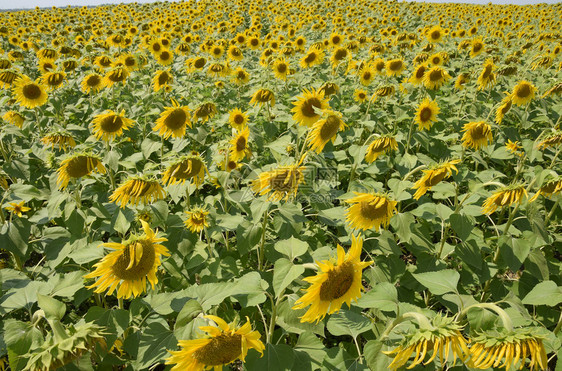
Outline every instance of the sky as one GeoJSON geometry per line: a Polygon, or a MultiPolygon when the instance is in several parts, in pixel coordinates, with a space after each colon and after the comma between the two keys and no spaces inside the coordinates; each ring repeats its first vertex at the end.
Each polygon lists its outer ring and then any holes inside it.
{"type": "MultiPolygon", "coordinates": [[[[59,7],[63,7],[68,5],[79,6],[91,6],[103,4],[130,3],[136,2],[141,3],[147,3],[156,1],[154,0],[0,0],[0,9],[26,8],[45,7],[50,7],[54,6],[59,7]]],[[[554,3],[560,2],[562,0],[493,0],[490,2],[497,4],[521,4],[554,3]]],[[[464,3],[468,2],[470,3],[485,4],[491,1],[488,0],[430,0],[430,2],[437,2],[441,3],[446,2],[464,3]]]]}

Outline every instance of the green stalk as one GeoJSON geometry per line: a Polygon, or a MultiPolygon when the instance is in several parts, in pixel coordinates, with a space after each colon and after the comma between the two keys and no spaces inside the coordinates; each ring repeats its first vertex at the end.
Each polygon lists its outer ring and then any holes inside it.
{"type": "Polygon", "coordinates": [[[264,214],[263,220],[262,223],[262,233],[261,240],[258,251],[258,270],[262,271],[264,267],[265,257],[264,247],[265,243],[265,239],[269,210],[267,209],[264,214]]]}
{"type": "Polygon", "coordinates": [[[557,208],[560,202],[560,198],[558,198],[552,208],[548,215],[546,217],[544,223],[546,228],[547,225],[548,226],[550,220],[557,208]]]}

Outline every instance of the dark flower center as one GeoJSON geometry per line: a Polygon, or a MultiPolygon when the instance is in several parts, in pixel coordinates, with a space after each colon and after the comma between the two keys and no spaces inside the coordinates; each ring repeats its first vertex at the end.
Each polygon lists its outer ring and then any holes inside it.
{"type": "Polygon", "coordinates": [[[187,116],[184,110],[180,108],[176,108],[168,114],[164,120],[164,125],[169,128],[169,129],[174,130],[178,129],[184,126],[187,118],[187,116]]]}
{"type": "Polygon", "coordinates": [[[127,245],[122,251],[122,253],[112,267],[113,274],[123,280],[139,280],[146,276],[153,266],[156,258],[153,244],[148,240],[139,240],[133,243],[140,244],[140,250],[138,245],[134,248],[136,254],[143,253],[137,263],[134,263],[128,270],[127,268],[131,262],[131,258],[137,260],[138,256],[130,257],[130,245],[127,245]]]}
{"type": "Polygon", "coordinates": [[[352,262],[345,262],[326,273],[328,277],[321,285],[319,295],[321,300],[326,301],[331,301],[339,298],[345,295],[353,284],[354,274],[354,267],[352,262]]]}
{"type": "Polygon", "coordinates": [[[193,353],[193,357],[200,363],[207,366],[218,366],[228,364],[240,357],[242,350],[242,337],[238,334],[223,334],[210,338],[210,342],[193,353]]]}
{"type": "Polygon", "coordinates": [[[34,100],[38,99],[41,95],[41,90],[39,86],[35,84],[31,84],[25,85],[22,90],[24,97],[30,100],[34,100]]]}

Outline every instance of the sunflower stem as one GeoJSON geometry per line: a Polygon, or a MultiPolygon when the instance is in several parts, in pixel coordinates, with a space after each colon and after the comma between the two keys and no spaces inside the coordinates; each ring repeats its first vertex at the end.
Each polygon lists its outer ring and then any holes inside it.
{"type": "Polygon", "coordinates": [[[79,182],[75,179],[77,178],[73,178],[74,188],[74,196],[76,204],[77,209],[80,209],[82,204],[81,205],[80,191],[79,186],[79,182]]]}
{"type": "Polygon", "coordinates": [[[554,166],[555,162],[559,155],[562,150],[562,147],[560,147],[555,154],[555,155],[552,160],[550,166],[547,168],[550,169],[554,166]]]}
{"type": "Polygon", "coordinates": [[[553,331],[554,335],[557,335],[560,331],[562,328],[562,311],[559,318],[559,319],[555,328],[553,331]]]}
{"type": "Polygon", "coordinates": [[[558,198],[552,208],[548,215],[546,217],[544,223],[545,227],[547,227],[551,218],[556,210],[560,202],[560,198],[558,198]]]}
{"type": "Polygon", "coordinates": [[[412,123],[411,123],[408,135],[407,140],[405,151],[405,155],[409,153],[408,152],[410,146],[410,142],[413,132],[413,128],[415,123],[413,120],[412,123]]]}
{"type": "Polygon", "coordinates": [[[124,304],[122,296],[121,298],[118,298],[118,305],[119,309],[124,309],[124,304]]]}
{"type": "Polygon", "coordinates": [[[265,255],[264,250],[265,240],[269,210],[269,205],[264,214],[264,215],[262,223],[262,233],[261,240],[258,252],[258,270],[262,271],[264,267],[265,255]]]}
{"type": "Polygon", "coordinates": [[[271,343],[272,341],[274,331],[276,323],[277,312],[277,308],[278,306],[284,298],[284,294],[285,290],[282,290],[278,296],[278,297],[274,304],[273,298],[274,297],[270,296],[270,299],[272,307],[272,314],[270,320],[269,330],[267,335],[267,343],[271,343]]]}

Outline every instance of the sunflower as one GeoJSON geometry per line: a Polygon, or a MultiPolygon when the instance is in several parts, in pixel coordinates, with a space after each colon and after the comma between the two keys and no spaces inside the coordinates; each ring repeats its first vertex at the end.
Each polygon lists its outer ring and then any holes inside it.
{"type": "Polygon", "coordinates": [[[365,159],[367,163],[371,163],[375,161],[380,155],[388,152],[393,151],[398,149],[398,145],[396,139],[392,136],[384,135],[386,136],[381,136],[374,140],[368,147],[366,152],[365,159]]]}
{"type": "Polygon", "coordinates": [[[100,159],[96,156],[78,153],[70,156],[62,161],[58,171],[57,183],[60,189],[65,189],[71,179],[77,179],[89,175],[93,170],[103,174],[107,172],[100,159]]]}
{"type": "Polygon", "coordinates": [[[105,75],[103,79],[103,85],[106,87],[112,87],[116,83],[120,83],[118,82],[124,83],[129,75],[129,70],[124,66],[118,66],[109,70],[105,75]]]}
{"type": "Polygon", "coordinates": [[[82,91],[88,94],[97,92],[101,90],[103,86],[103,80],[102,76],[96,73],[92,73],[87,75],[82,79],[81,86],[82,91]]]}
{"type": "Polygon", "coordinates": [[[354,92],[354,99],[359,103],[364,103],[367,99],[367,92],[363,89],[356,89],[354,92]]]}
{"type": "Polygon", "coordinates": [[[24,116],[22,116],[19,112],[9,110],[2,117],[4,120],[11,124],[12,124],[21,129],[25,120],[24,116]]]}
{"type": "Polygon", "coordinates": [[[520,106],[526,105],[528,103],[535,97],[536,87],[532,83],[523,80],[518,83],[514,88],[511,95],[512,102],[517,105],[520,106]]]}
{"type": "Polygon", "coordinates": [[[493,136],[490,125],[489,125],[483,121],[479,122],[471,122],[464,125],[463,128],[464,133],[461,139],[463,141],[462,145],[466,148],[472,148],[476,150],[487,144],[493,140],[493,136]]]}
{"type": "Polygon", "coordinates": [[[274,107],[275,103],[275,97],[274,93],[270,90],[266,89],[258,89],[253,95],[250,101],[250,104],[254,105],[259,104],[260,106],[264,104],[269,102],[270,106],[274,107]]]}
{"type": "Polygon", "coordinates": [[[306,139],[309,149],[313,150],[320,154],[324,147],[330,140],[334,142],[339,131],[345,129],[347,125],[343,122],[341,113],[329,110],[323,112],[323,118],[317,121],[312,125],[311,130],[308,134],[306,139]]]}
{"type": "Polygon", "coordinates": [[[218,63],[214,63],[208,66],[207,74],[215,78],[224,77],[228,76],[231,72],[229,67],[228,64],[218,63]]]}
{"type": "Polygon", "coordinates": [[[327,81],[319,88],[317,92],[318,94],[323,93],[325,98],[329,98],[332,95],[338,94],[339,92],[339,87],[336,83],[328,81],[327,81]]]}
{"type": "Polygon", "coordinates": [[[250,79],[250,75],[249,74],[246,70],[241,67],[238,67],[237,69],[232,72],[232,80],[235,84],[240,86],[248,83],[250,79]]]}
{"type": "Polygon", "coordinates": [[[510,140],[508,140],[505,145],[508,151],[515,155],[521,156],[524,154],[519,152],[521,149],[522,148],[518,141],[513,142],[510,140]]]}
{"type": "Polygon", "coordinates": [[[47,101],[48,95],[45,88],[42,83],[40,83],[39,79],[35,81],[26,76],[22,76],[22,77],[16,80],[14,84],[13,91],[17,101],[21,105],[27,108],[32,108],[44,105],[47,101]]]}
{"type": "Polygon", "coordinates": [[[442,28],[438,25],[432,27],[428,30],[426,34],[427,40],[431,43],[437,43],[441,41],[444,35],[444,32],[442,28]]]}
{"type": "Polygon", "coordinates": [[[322,64],[323,61],[325,57],[325,55],[323,51],[315,49],[313,49],[308,51],[306,55],[300,60],[300,65],[302,69],[307,68],[322,64]]]}
{"type": "Polygon", "coordinates": [[[142,176],[137,176],[129,179],[118,187],[109,198],[109,202],[119,203],[121,208],[125,208],[129,201],[135,206],[141,201],[146,205],[159,199],[163,199],[165,195],[164,189],[161,186],[157,180],[142,176]]]}
{"type": "Polygon", "coordinates": [[[518,369],[526,368],[525,362],[530,358],[530,363],[527,367],[532,371],[536,369],[543,370],[547,370],[548,366],[547,354],[543,342],[546,338],[541,328],[525,327],[510,330],[492,331],[482,332],[471,339],[470,359],[467,363],[467,367],[482,369],[487,369],[501,367],[505,367],[506,371],[517,367],[517,363],[522,362],[518,369]]]}
{"type": "Polygon", "coordinates": [[[381,225],[384,227],[388,226],[390,219],[396,212],[397,201],[392,200],[386,195],[353,192],[356,196],[345,201],[351,205],[346,211],[346,221],[349,226],[354,229],[359,229],[366,230],[374,227],[376,232],[379,230],[381,225]]]}
{"type": "Polygon", "coordinates": [[[410,77],[408,81],[414,85],[418,85],[422,83],[424,79],[425,74],[428,68],[426,64],[421,64],[415,67],[411,77],[410,77]]]}
{"type": "Polygon", "coordinates": [[[154,87],[154,91],[157,92],[162,88],[166,89],[170,86],[173,81],[173,77],[171,74],[169,70],[157,70],[152,81],[152,83],[154,87]]]}
{"type": "Polygon", "coordinates": [[[263,351],[265,346],[260,339],[261,336],[259,332],[251,330],[251,324],[246,316],[246,324],[238,328],[232,324],[228,324],[222,319],[213,315],[208,315],[203,317],[210,319],[216,323],[219,327],[211,326],[202,326],[198,329],[205,331],[210,337],[201,339],[185,340],[180,340],[177,345],[182,348],[178,351],[169,351],[171,355],[166,361],[166,364],[177,364],[171,368],[172,371],[189,370],[208,370],[206,369],[222,370],[222,365],[227,365],[238,359],[244,362],[246,356],[249,349],[255,349],[263,355],[263,351]]]}
{"type": "Polygon", "coordinates": [[[16,80],[18,80],[21,76],[21,74],[16,70],[8,69],[10,70],[5,70],[0,72],[0,88],[5,89],[3,88],[8,88],[14,84],[16,80]]]}
{"type": "Polygon", "coordinates": [[[458,90],[460,90],[464,89],[464,87],[469,80],[469,74],[467,73],[462,73],[460,74],[459,74],[455,82],[454,88],[458,90]]]}
{"type": "Polygon", "coordinates": [[[558,95],[562,93],[562,83],[558,83],[554,85],[549,89],[549,90],[544,93],[543,98],[550,95],[554,94],[558,95]]]}
{"type": "Polygon", "coordinates": [[[229,143],[231,144],[229,158],[237,162],[243,159],[247,156],[250,157],[251,155],[251,151],[248,146],[249,129],[247,126],[246,128],[236,133],[236,134],[229,143]]]}
{"type": "Polygon", "coordinates": [[[199,207],[195,207],[190,210],[186,212],[188,219],[183,223],[194,233],[198,233],[204,229],[204,228],[209,226],[208,222],[207,217],[209,213],[206,209],[199,207]]]}
{"type": "Polygon", "coordinates": [[[555,177],[557,178],[547,180],[540,188],[537,192],[528,202],[534,202],[541,194],[546,197],[549,197],[562,191],[562,176],[555,177]]]}
{"type": "Polygon", "coordinates": [[[139,235],[133,235],[120,243],[108,242],[100,245],[115,250],[106,256],[99,262],[94,264],[95,270],[88,274],[84,275],[84,279],[100,277],[96,282],[86,288],[95,288],[94,293],[101,293],[108,289],[106,295],[111,295],[119,285],[116,297],[126,299],[137,297],[146,291],[146,280],[150,283],[153,290],[158,282],[156,273],[161,264],[161,255],[170,256],[168,250],[160,244],[168,239],[156,236],[157,232],[153,231],[145,221],[140,220],[145,234],[139,235]]]}
{"type": "Polygon", "coordinates": [[[512,105],[512,95],[508,94],[506,97],[505,96],[496,111],[495,121],[497,124],[501,124],[506,113],[511,109],[512,105]]]}
{"type": "Polygon", "coordinates": [[[113,62],[108,56],[102,55],[95,58],[94,63],[97,66],[101,69],[103,69],[107,68],[111,66],[113,62]]]}
{"type": "Polygon", "coordinates": [[[65,151],[68,149],[76,147],[76,143],[72,136],[68,133],[62,132],[55,132],[48,134],[42,138],[41,137],[41,142],[46,146],[50,146],[53,150],[55,146],[59,149],[63,149],[61,150],[65,151]]]}
{"type": "Polygon", "coordinates": [[[200,119],[201,119],[203,123],[204,123],[213,117],[214,117],[217,112],[216,104],[209,102],[202,104],[194,110],[192,121],[193,120],[195,124],[200,119]]]}
{"type": "Polygon", "coordinates": [[[173,61],[174,56],[172,52],[168,50],[163,50],[157,54],[156,55],[156,60],[158,64],[165,66],[170,65],[173,61]]]}
{"type": "Polygon", "coordinates": [[[398,369],[405,365],[413,354],[414,356],[413,363],[406,368],[410,369],[422,364],[422,361],[424,366],[429,364],[438,357],[443,368],[451,353],[453,357],[453,365],[456,363],[457,357],[464,362],[468,359],[470,351],[467,346],[468,342],[464,337],[460,331],[463,328],[452,319],[437,314],[427,326],[419,328],[406,336],[399,346],[392,350],[381,352],[387,355],[395,355],[393,360],[387,368],[394,370],[398,369]],[[426,357],[430,357],[424,362],[423,362],[426,357]]]}
{"type": "Polygon", "coordinates": [[[426,71],[424,77],[423,81],[424,85],[427,89],[438,89],[451,78],[447,71],[439,66],[433,66],[426,71]]]}
{"type": "Polygon", "coordinates": [[[199,57],[194,60],[193,61],[193,67],[198,70],[202,70],[205,66],[207,62],[207,60],[203,57],[199,57]]]}
{"type": "Polygon", "coordinates": [[[299,186],[304,180],[303,171],[305,166],[300,166],[304,159],[304,155],[299,162],[295,164],[286,166],[280,166],[276,169],[259,174],[259,177],[252,182],[252,187],[254,192],[259,193],[260,196],[270,192],[268,200],[278,201],[283,200],[289,200],[290,197],[295,197],[299,186]]]}
{"type": "Polygon", "coordinates": [[[437,115],[440,111],[436,101],[433,101],[428,98],[426,98],[417,108],[414,121],[419,124],[419,130],[430,130],[433,124],[437,119],[437,115]]]}
{"type": "Polygon", "coordinates": [[[427,170],[423,170],[424,174],[415,184],[411,189],[418,189],[415,193],[413,198],[417,200],[422,196],[429,190],[434,186],[452,175],[453,171],[459,173],[455,165],[461,162],[457,159],[448,161],[438,164],[431,168],[427,170]]]}
{"type": "Polygon", "coordinates": [[[164,111],[156,121],[156,125],[153,129],[153,131],[159,131],[159,135],[167,139],[171,136],[174,138],[182,138],[185,134],[186,126],[192,127],[190,119],[190,109],[186,106],[180,106],[176,100],[172,100],[172,107],[165,107],[164,111]]]}
{"type": "Polygon", "coordinates": [[[293,119],[301,125],[304,125],[310,127],[321,118],[321,112],[329,108],[328,99],[325,97],[323,92],[318,92],[314,89],[308,90],[305,89],[300,97],[299,95],[296,101],[292,104],[296,106],[290,110],[294,112],[293,119]]]}
{"type": "Polygon", "coordinates": [[[360,80],[360,83],[364,86],[368,86],[374,79],[376,75],[376,71],[372,70],[370,67],[366,66],[367,67],[362,68],[359,76],[360,80]]]}
{"type": "Polygon", "coordinates": [[[483,42],[481,36],[477,38],[473,39],[470,44],[471,49],[470,52],[470,58],[473,58],[479,55],[485,50],[484,46],[485,46],[483,42]]]}
{"type": "Polygon", "coordinates": [[[28,211],[32,209],[30,208],[25,206],[25,201],[21,201],[22,202],[11,202],[8,204],[10,205],[5,207],[5,209],[13,214],[17,215],[18,217],[22,217],[23,213],[27,212],[28,211]]]}
{"type": "Polygon", "coordinates": [[[203,160],[197,153],[194,153],[189,155],[183,156],[171,164],[164,173],[162,177],[162,182],[166,184],[185,183],[186,179],[192,181],[198,188],[204,180],[205,174],[207,170],[206,166],[203,160]]]}
{"type": "Polygon", "coordinates": [[[244,56],[241,49],[235,45],[231,45],[228,49],[227,52],[228,58],[234,61],[241,61],[244,57],[244,56]]]}
{"type": "Polygon", "coordinates": [[[519,184],[515,185],[512,185],[498,189],[488,198],[484,202],[482,206],[482,214],[492,214],[498,207],[502,207],[509,206],[516,202],[517,203],[521,203],[523,196],[527,196],[527,192],[524,184],[519,184]]]}
{"type": "Polygon", "coordinates": [[[557,132],[547,135],[545,139],[540,142],[538,146],[539,149],[544,149],[548,147],[555,146],[562,144],[562,133],[561,131],[557,131],[557,132]]]}
{"type": "Polygon", "coordinates": [[[98,140],[101,138],[105,141],[109,141],[123,134],[123,130],[128,130],[134,121],[125,117],[125,110],[123,110],[118,114],[110,109],[105,112],[95,116],[92,122],[93,132],[98,140]]]}
{"type": "Polygon", "coordinates": [[[229,113],[229,117],[228,121],[231,126],[235,129],[241,131],[247,125],[248,121],[248,117],[246,113],[241,111],[239,108],[233,108],[229,113]]]}
{"type": "Polygon", "coordinates": [[[397,59],[392,59],[387,61],[385,65],[387,76],[400,76],[402,72],[403,72],[405,68],[405,64],[403,60],[399,58],[397,59]]]}
{"type": "Polygon", "coordinates": [[[66,75],[64,72],[60,71],[56,72],[48,72],[42,75],[42,82],[44,86],[46,86],[49,91],[61,87],[65,79],[66,75]]]}
{"type": "Polygon", "coordinates": [[[347,59],[350,58],[351,54],[346,48],[341,47],[337,47],[333,52],[331,57],[330,60],[331,64],[335,67],[342,63],[347,59]]]}
{"type": "Polygon", "coordinates": [[[482,90],[489,86],[492,86],[496,80],[496,76],[494,72],[493,72],[496,67],[492,60],[493,59],[487,59],[484,64],[483,68],[479,76],[477,81],[478,85],[478,90],[482,90]]]}
{"type": "Polygon", "coordinates": [[[314,276],[303,278],[312,285],[306,289],[306,293],[296,301],[292,309],[303,309],[310,306],[304,315],[300,319],[301,322],[318,322],[324,318],[327,314],[331,314],[340,310],[344,302],[349,308],[353,299],[355,301],[361,297],[362,285],[362,270],[374,262],[370,261],[361,262],[360,258],[362,250],[363,240],[359,237],[352,235],[352,246],[346,254],[341,245],[337,244],[337,258],[333,258],[316,263],[320,269],[320,272],[314,276]]]}
{"type": "Polygon", "coordinates": [[[273,62],[272,67],[273,72],[275,77],[281,80],[286,80],[287,76],[289,73],[290,68],[288,62],[283,58],[279,59],[277,59],[273,62]]]}

